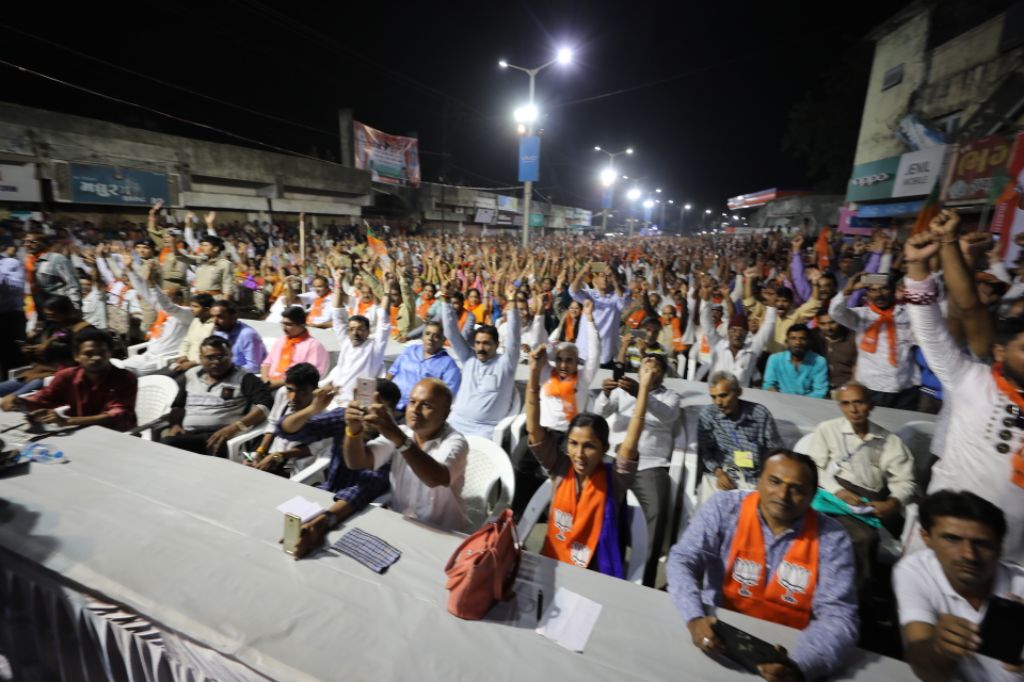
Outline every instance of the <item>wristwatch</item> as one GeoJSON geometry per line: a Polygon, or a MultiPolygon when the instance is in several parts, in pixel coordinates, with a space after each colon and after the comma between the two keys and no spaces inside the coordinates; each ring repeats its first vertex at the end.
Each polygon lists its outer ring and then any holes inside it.
{"type": "Polygon", "coordinates": [[[397,446],[397,450],[399,453],[404,455],[414,444],[414,442],[412,438],[408,436],[405,436],[405,440],[401,444],[397,446]]]}

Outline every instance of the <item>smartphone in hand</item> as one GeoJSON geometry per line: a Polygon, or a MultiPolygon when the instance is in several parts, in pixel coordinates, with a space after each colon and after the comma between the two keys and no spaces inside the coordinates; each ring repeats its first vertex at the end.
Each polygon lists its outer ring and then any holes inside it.
{"type": "Polygon", "coordinates": [[[355,394],[355,400],[364,408],[374,403],[376,391],[376,380],[372,378],[358,378],[355,394]]]}

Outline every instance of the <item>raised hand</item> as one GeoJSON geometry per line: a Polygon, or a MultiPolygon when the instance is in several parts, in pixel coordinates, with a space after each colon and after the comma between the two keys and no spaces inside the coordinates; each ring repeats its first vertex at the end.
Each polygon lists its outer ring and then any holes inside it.
{"type": "Polygon", "coordinates": [[[960,223],[960,216],[956,211],[949,209],[943,209],[940,213],[933,217],[929,224],[929,231],[938,237],[942,241],[948,241],[955,238],[956,231],[960,223]]]}
{"type": "Polygon", "coordinates": [[[214,227],[215,223],[216,215],[216,211],[209,211],[205,217],[205,221],[208,227],[214,227]]]}
{"type": "Polygon", "coordinates": [[[928,259],[938,253],[940,247],[940,243],[936,236],[930,233],[923,232],[911,237],[906,243],[904,247],[904,251],[905,259],[909,262],[927,263],[928,259]]]}

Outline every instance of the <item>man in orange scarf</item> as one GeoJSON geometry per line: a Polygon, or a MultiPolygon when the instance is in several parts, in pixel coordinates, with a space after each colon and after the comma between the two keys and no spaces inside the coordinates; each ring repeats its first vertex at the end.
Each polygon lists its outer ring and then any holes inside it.
{"type": "Polygon", "coordinates": [[[915,366],[912,350],[914,339],[910,326],[910,319],[905,305],[897,304],[895,294],[896,284],[891,278],[884,282],[871,282],[864,273],[858,273],[849,280],[844,290],[831,301],[828,312],[837,323],[856,332],[856,340],[859,351],[854,379],[868,389],[871,402],[876,406],[916,410],[919,391],[915,385],[915,366]],[[854,292],[860,289],[867,289],[867,306],[851,308],[847,302],[854,292]]]}
{"type": "Polygon", "coordinates": [[[690,633],[694,645],[708,654],[723,652],[722,642],[716,631],[717,618],[706,615],[715,605],[802,630],[789,655],[777,650],[777,661],[758,661],[758,672],[768,680],[810,680],[833,675],[841,669],[844,654],[856,645],[858,634],[858,616],[854,585],[854,556],[850,538],[838,522],[810,508],[817,488],[818,468],[810,457],[779,448],[768,455],[756,491],[732,491],[716,494],[701,507],[668,557],[667,568],[670,594],[690,633]]]}

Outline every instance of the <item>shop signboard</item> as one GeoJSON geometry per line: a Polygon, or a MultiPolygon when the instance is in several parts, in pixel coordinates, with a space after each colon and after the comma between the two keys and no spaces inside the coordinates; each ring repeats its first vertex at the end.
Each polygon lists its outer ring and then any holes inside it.
{"type": "Polygon", "coordinates": [[[900,156],[893,156],[879,160],[854,166],[852,175],[848,184],[847,201],[854,202],[869,201],[887,199],[891,197],[900,163],[900,156]]]}

